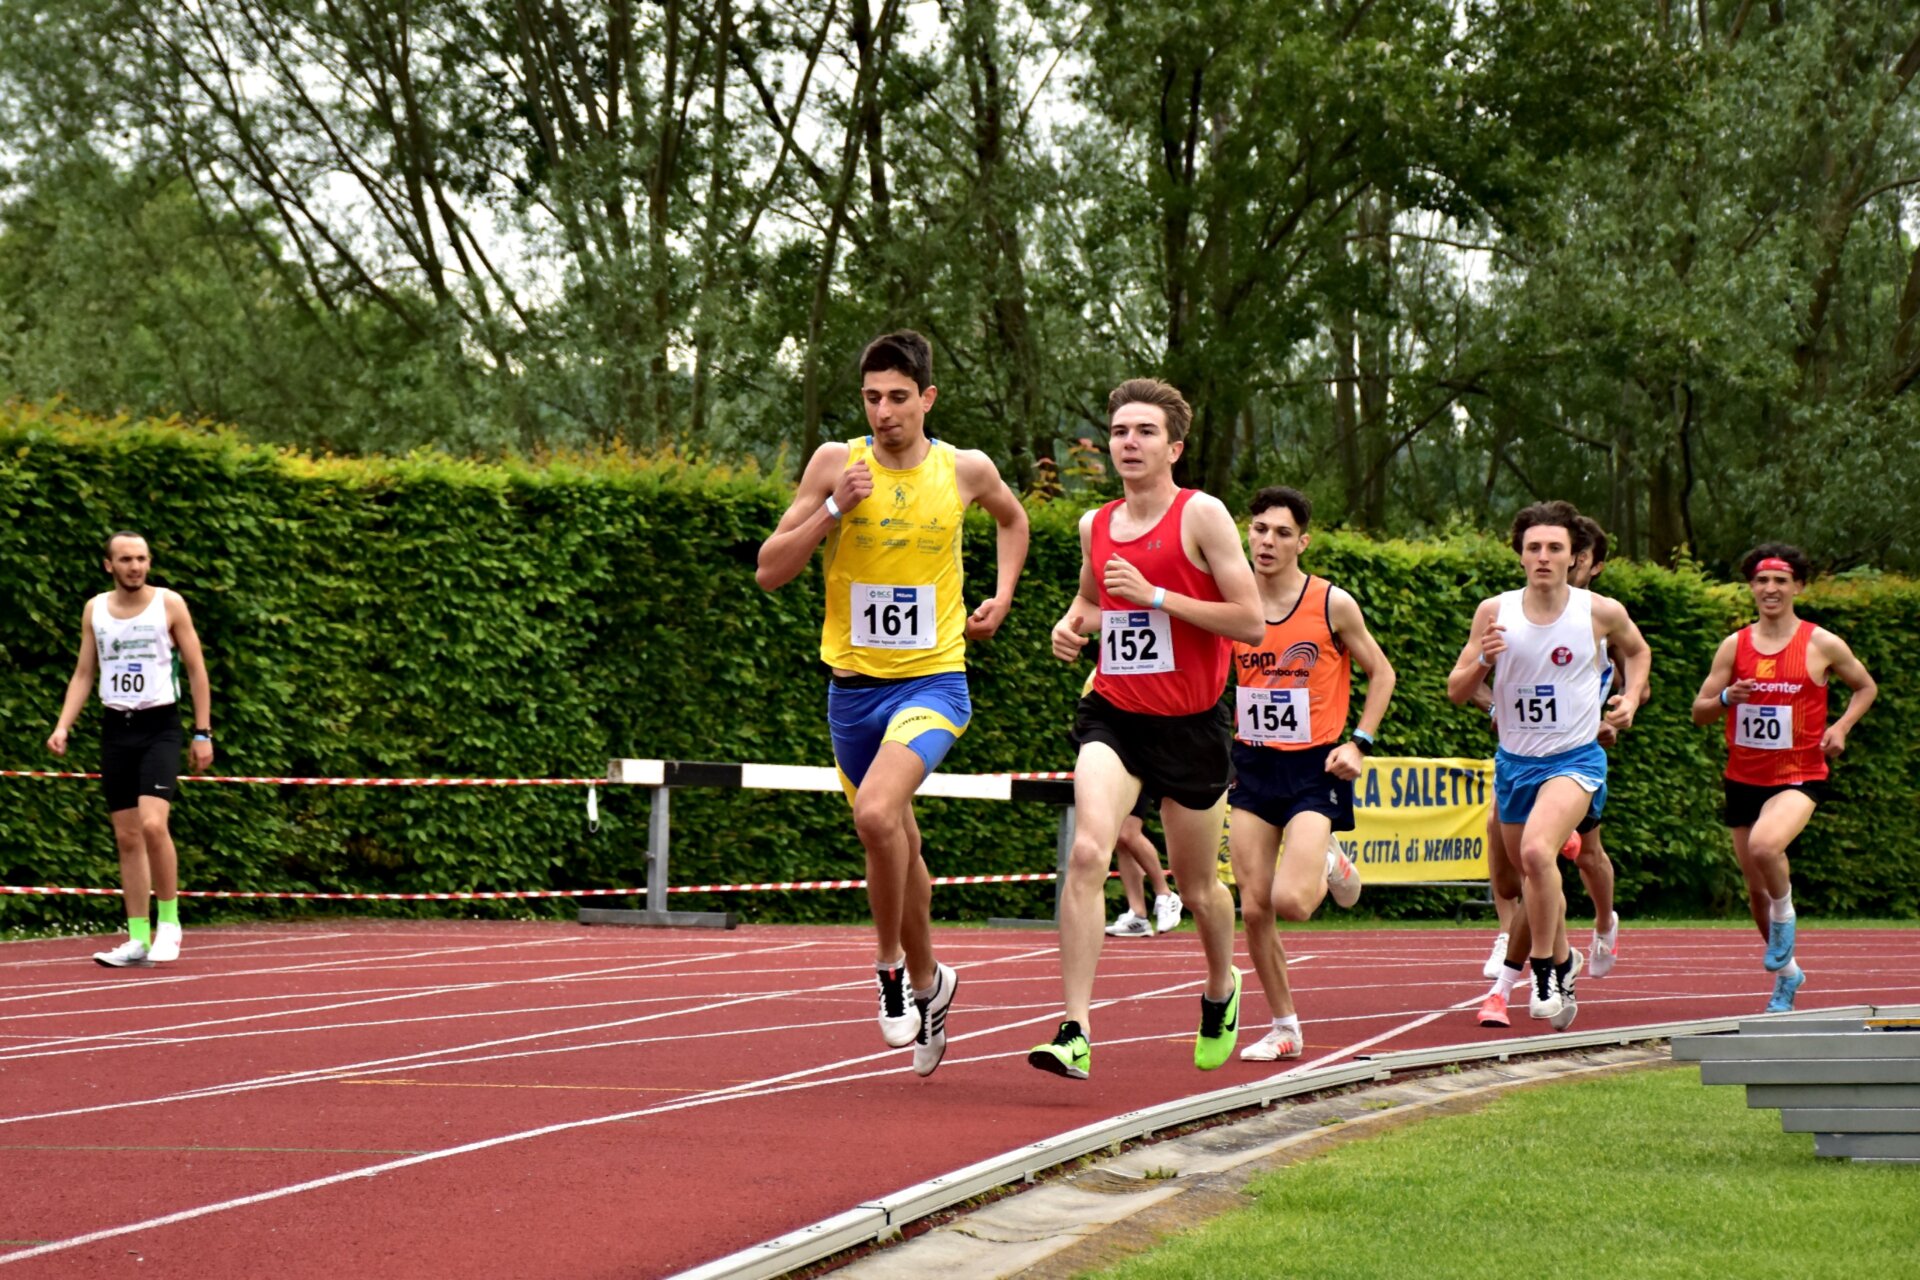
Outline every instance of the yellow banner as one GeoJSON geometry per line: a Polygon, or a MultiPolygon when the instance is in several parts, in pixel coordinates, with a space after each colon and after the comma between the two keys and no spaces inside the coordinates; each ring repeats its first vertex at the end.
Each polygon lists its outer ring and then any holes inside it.
{"type": "Polygon", "coordinates": [[[1367,884],[1406,883],[1485,879],[1489,873],[1485,846],[1486,826],[1494,795],[1492,760],[1396,758],[1370,758],[1355,786],[1355,832],[1341,837],[1367,884]]]}
{"type": "MultiPolygon", "coordinates": [[[[1485,879],[1489,874],[1485,847],[1486,823],[1492,807],[1493,762],[1475,759],[1369,758],[1362,774],[1355,782],[1355,831],[1340,834],[1340,840],[1359,865],[1364,884],[1412,884],[1485,879]]],[[[1233,883],[1224,830],[1218,866],[1223,882],[1233,883]]],[[[1232,811],[1229,807],[1226,824],[1231,827],[1232,811]]]]}

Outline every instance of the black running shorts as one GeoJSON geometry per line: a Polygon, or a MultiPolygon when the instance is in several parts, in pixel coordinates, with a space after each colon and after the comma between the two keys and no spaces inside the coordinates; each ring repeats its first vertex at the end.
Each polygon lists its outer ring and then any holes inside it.
{"type": "Polygon", "coordinates": [[[1246,811],[1281,830],[1299,813],[1307,812],[1327,815],[1333,831],[1350,831],[1354,827],[1353,782],[1325,772],[1325,761],[1339,743],[1331,743],[1290,751],[1235,742],[1233,747],[1235,780],[1229,795],[1230,807],[1246,811]]]}
{"type": "Polygon", "coordinates": [[[1144,792],[1194,810],[1209,810],[1226,790],[1231,776],[1229,711],[1222,703],[1204,712],[1183,716],[1166,716],[1129,712],[1116,707],[1095,691],[1080,698],[1070,739],[1076,748],[1099,741],[1114,750],[1130,774],[1141,780],[1144,792]]]}
{"type": "Polygon", "coordinates": [[[1723,778],[1724,794],[1723,821],[1729,829],[1751,828],[1758,819],[1766,802],[1782,792],[1796,790],[1804,792],[1817,805],[1824,802],[1830,795],[1829,783],[1825,780],[1813,780],[1773,786],[1760,786],[1723,778]]]}
{"type": "Polygon", "coordinates": [[[152,796],[171,802],[175,801],[184,740],[177,703],[139,711],[105,710],[101,747],[101,780],[110,813],[137,808],[141,797],[152,796]]]}

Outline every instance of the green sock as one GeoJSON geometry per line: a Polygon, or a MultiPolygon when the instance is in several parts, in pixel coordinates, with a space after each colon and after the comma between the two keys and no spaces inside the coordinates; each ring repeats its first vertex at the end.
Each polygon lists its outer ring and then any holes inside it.
{"type": "Polygon", "coordinates": [[[177,925],[179,921],[179,913],[178,898],[172,899],[157,900],[157,915],[159,923],[177,925]]]}
{"type": "Polygon", "coordinates": [[[134,919],[130,918],[127,923],[128,932],[132,939],[140,943],[144,946],[150,946],[152,939],[151,922],[145,918],[134,919]]]}

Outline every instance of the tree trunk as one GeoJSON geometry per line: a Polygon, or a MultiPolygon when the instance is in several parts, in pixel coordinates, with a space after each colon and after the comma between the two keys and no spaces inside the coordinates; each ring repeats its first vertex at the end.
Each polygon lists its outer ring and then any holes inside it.
{"type": "Polygon", "coordinates": [[[1365,472],[1362,461],[1357,404],[1357,379],[1355,319],[1351,308],[1341,308],[1335,312],[1329,329],[1333,349],[1334,387],[1333,417],[1337,450],[1344,486],[1347,520],[1362,528],[1364,504],[1362,491],[1365,472]]]}
{"type": "Polygon", "coordinates": [[[714,46],[710,181],[702,241],[702,275],[696,330],[690,413],[690,436],[697,441],[704,438],[708,424],[712,353],[720,326],[721,295],[718,286],[721,231],[726,222],[730,139],[726,111],[728,52],[732,43],[732,0],[717,0],[717,36],[714,46]]]}
{"type": "Polygon", "coordinates": [[[1369,259],[1369,274],[1374,277],[1378,314],[1363,316],[1358,327],[1359,424],[1365,473],[1359,522],[1366,528],[1377,530],[1385,525],[1387,481],[1392,445],[1388,411],[1392,330],[1389,315],[1392,267],[1390,232],[1392,210],[1385,195],[1360,201],[1357,216],[1361,237],[1360,249],[1369,259]]]}

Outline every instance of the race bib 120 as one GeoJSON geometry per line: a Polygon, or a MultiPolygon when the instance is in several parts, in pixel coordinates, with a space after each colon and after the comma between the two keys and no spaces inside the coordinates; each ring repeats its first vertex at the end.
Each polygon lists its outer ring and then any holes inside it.
{"type": "Polygon", "coordinates": [[[1738,708],[1735,743],[1740,746],[1762,750],[1787,750],[1793,746],[1793,707],[1789,705],[1757,705],[1749,702],[1736,704],[1738,708]]]}

